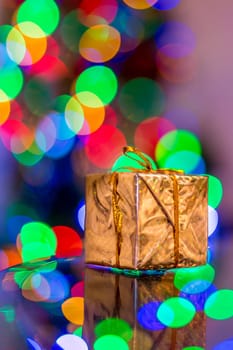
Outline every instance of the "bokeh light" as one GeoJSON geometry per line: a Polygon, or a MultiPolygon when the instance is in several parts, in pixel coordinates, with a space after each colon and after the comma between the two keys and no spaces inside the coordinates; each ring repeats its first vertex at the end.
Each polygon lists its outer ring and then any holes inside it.
{"type": "MultiPolygon", "coordinates": [[[[76,132],[71,129],[68,125],[66,121],[64,113],[52,112],[54,113],[50,113],[44,118],[46,119],[50,119],[55,127],[56,131],[56,138],[59,140],[65,140],[73,138],[76,134],[76,132]]],[[[71,97],[67,97],[68,99],[71,97]]],[[[65,106],[64,109],[65,111],[65,106]]]]}
{"type": "Polygon", "coordinates": [[[129,52],[133,52],[139,45],[142,42],[146,35],[145,30],[146,32],[146,23],[143,23],[142,19],[134,13],[132,8],[124,6],[119,6],[117,14],[115,19],[113,23],[114,27],[120,32],[121,36],[121,44],[119,50],[119,54],[123,54],[129,52]]]}
{"type": "Polygon", "coordinates": [[[93,66],[85,70],[78,76],[75,87],[76,93],[83,92],[90,92],[96,95],[102,102],[105,105],[109,104],[112,101],[116,94],[118,85],[117,78],[112,69],[105,66],[97,65],[99,66],[93,66]]]}
{"type": "MultiPolygon", "coordinates": [[[[192,289],[190,294],[190,289],[185,292],[180,291],[179,296],[184,298],[190,301],[195,307],[197,312],[199,311],[203,311],[205,303],[208,298],[212,293],[216,292],[217,289],[212,283],[208,288],[202,291],[194,293],[192,293],[192,289]]],[[[195,284],[195,280],[194,283],[192,284],[195,284]]],[[[200,286],[200,281],[199,284],[200,286]]]]}
{"type": "Polygon", "coordinates": [[[86,28],[80,21],[78,15],[77,9],[74,10],[69,12],[65,15],[61,21],[60,29],[61,35],[61,37],[65,46],[72,52],[79,52],[79,42],[82,35],[85,32],[86,28]]]}
{"type": "Polygon", "coordinates": [[[157,312],[159,307],[162,303],[158,301],[152,301],[140,307],[137,314],[137,319],[140,325],[141,326],[146,329],[152,331],[160,330],[165,328],[166,326],[160,322],[157,316],[157,312]]]}
{"type": "Polygon", "coordinates": [[[76,97],[77,96],[72,96],[67,103],[65,109],[65,119],[68,126],[74,133],[78,133],[81,129],[83,125],[84,121],[84,112],[82,107],[81,104],[76,97]]]}
{"type": "Polygon", "coordinates": [[[159,307],[157,312],[157,316],[160,322],[167,326],[171,327],[172,328],[179,328],[184,326],[191,322],[196,312],[195,308],[192,303],[185,299],[180,297],[173,297],[165,300],[159,307]]]}
{"type": "Polygon", "coordinates": [[[81,282],[78,282],[72,286],[71,291],[71,296],[74,297],[84,297],[84,281],[79,281],[81,282]]]}
{"type": "Polygon", "coordinates": [[[77,100],[80,102],[83,111],[84,117],[82,128],[78,131],[78,135],[88,135],[94,132],[99,129],[102,124],[103,124],[105,116],[105,110],[104,106],[102,102],[97,96],[92,93],[88,92],[81,92],[76,95],[77,100]]]}
{"type": "Polygon", "coordinates": [[[78,225],[82,230],[83,232],[85,228],[85,215],[86,209],[85,202],[83,201],[81,201],[78,206],[76,212],[77,221],[78,225]]]}
{"type": "Polygon", "coordinates": [[[128,345],[123,338],[120,337],[116,335],[105,335],[103,336],[98,338],[94,343],[94,350],[105,350],[109,349],[116,350],[129,350],[129,346],[128,345]]]}
{"type": "Polygon", "coordinates": [[[37,126],[37,128],[35,134],[35,139],[36,143],[43,153],[47,152],[50,148],[51,149],[54,144],[56,140],[56,127],[53,122],[50,118],[45,118],[41,120],[37,126]]]}
{"type": "Polygon", "coordinates": [[[124,84],[119,93],[119,106],[123,115],[128,119],[135,122],[140,122],[146,118],[151,117],[157,114],[159,115],[163,112],[165,100],[164,94],[161,88],[158,83],[151,79],[139,77],[131,80],[124,84]]]}
{"type": "Polygon", "coordinates": [[[187,151],[178,151],[180,152],[175,152],[171,154],[162,161],[157,163],[162,164],[160,163],[162,162],[164,168],[176,169],[180,169],[184,171],[187,174],[201,174],[206,171],[206,166],[204,161],[202,157],[199,155],[193,152],[187,151]]]}
{"type": "Polygon", "coordinates": [[[22,22],[31,21],[41,28],[48,36],[53,33],[57,27],[59,23],[60,15],[59,8],[54,0],[45,0],[38,2],[33,1],[35,0],[27,0],[22,3],[19,7],[17,13],[16,19],[18,24],[21,24],[22,22]]]}
{"type": "Polygon", "coordinates": [[[79,45],[80,54],[88,61],[96,63],[101,63],[106,62],[112,59],[118,52],[120,47],[121,39],[120,33],[114,27],[104,24],[100,24],[91,27],[84,32],[80,40],[79,45]]]}
{"type": "Polygon", "coordinates": [[[157,144],[155,151],[155,158],[158,163],[161,167],[165,167],[166,162],[168,158],[175,154],[179,152],[189,152],[184,154],[190,155],[192,154],[197,155],[201,155],[201,145],[199,140],[196,135],[191,132],[187,130],[183,130],[179,129],[180,130],[174,130],[167,133],[161,138],[157,144]]]}
{"type": "Polygon", "coordinates": [[[175,125],[167,119],[163,117],[152,117],[144,120],[137,125],[134,136],[134,142],[136,147],[154,159],[154,152],[157,144],[160,139],[167,133],[175,129],[176,129],[175,125]]]}
{"type": "Polygon", "coordinates": [[[56,160],[64,157],[70,153],[74,146],[75,142],[74,138],[72,138],[65,140],[61,140],[57,139],[52,147],[46,152],[46,156],[52,159],[56,160]]]}
{"type": "Polygon", "coordinates": [[[204,174],[208,176],[208,204],[213,208],[217,208],[221,202],[223,195],[223,188],[221,180],[215,176],[210,174],[204,174]]]}
{"type": "Polygon", "coordinates": [[[16,247],[13,244],[5,246],[1,251],[0,249],[0,270],[6,269],[12,266],[22,263],[22,259],[16,247]]]}
{"type": "Polygon", "coordinates": [[[104,125],[98,129],[95,133],[91,134],[85,146],[85,150],[87,158],[95,165],[101,168],[110,168],[118,157],[122,154],[122,150],[126,143],[126,139],[122,131],[110,125],[104,125]]]}
{"type": "Polygon", "coordinates": [[[33,141],[29,148],[24,151],[20,153],[13,153],[13,155],[18,162],[23,165],[28,166],[33,166],[37,164],[43,159],[44,153],[38,146],[34,141],[33,141]]]}
{"type": "Polygon", "coordinates": [[[84,319],[84,298],[80,297],[72,297],[67,299],[66,299],[61,306],[63,314],[66,319],[74,324],[79,325],[83,325],[84,319]]]}
{"type": "Polygon", "coordinates": [[[11,100],[17,97],[21,91],[24,83],[24,77],[22,72],[20,68],[15,64],[14,65],[12,61],[11,62],[4,66],[0,66],[1,70],[0,71],[0,91],[2,91],[1,96],[1,101],[5,101],[2,99],[7,97],[6,96],[11,100]]]}
{"type": "Polygon", "coordinates": [[[233,344],[233,338],[228,338],[230,339],[227,339],[221,342],[214,346],[213,350],[228,350],[232,348],[233,344]]]}
{"type": "Polygon", "coordinates": [[[30,338],[27,338],[27,341],[32,348],[34,350],[41,350],[41,348],[39,344],[34,340],[30,338]]]}
{"type": "Polygon", "coordinates": [[[73,334],[78,335],[76,336],[82,337],[83,331],[83,327],[81,326],[82,327],[78,327],[74,330],[73,334]]]}
{"type": "Polygon", "coordinates": [[[215,231],[218,225],[218,214],[217,210],[216,210],[210,206],[208,206],[208,236],[211,236],[215,231]]]}
{"type": "Polygon", "coordinates": [[[34,78],[34,77],[28,81],[25,85],[23,95],[24,93],[24,100],[28,108],[31,112],[37,116],[42,116],[50,111],[52,98],[51,94],[51,90],[50,90],[48,85],[40,79],[38,78],[34,78]]]}
{"type": "Polygon", "coordinates": [[[30,148],[33,142],[34,136],[33,130],[31,129],[21,121],[20,120],[8,119],[1,128],[1,138],[2,142],[6,148],[7,149],[12,152],[16,154],[18,154],[22,153],[30,148]]]}
{"type": "Polygon", "coordinates": [[[219,290],[214,293],[210,295],[205,304],[204,309],[205,312],[208,317],[218,320],[222,320],[226,319],[231,318],[233,317],[233,290],[225,289],[221,289],[223,290],[219,290]]]}
{"type": "MultiPolygon", "coordinates": [[[[146,170],[146,165],[145,160],[143,160],[141,156],[132,152],[127,152],[127,154],[124,154],[119,157],[115,162],[112,167],[111,171],[127,172],[140,171],[140,169],[146,170]]],[[[153,160],[154,159],[150,158],[147,154],[142,153],[142,155],[148,162],[153,170],[157,169],[156,165],[153,160]]]]}
{"type": "Polygon", "coordinates": [[[213,281],[215,276],[215,271],[214,269],[211,265],[207,264],[202,266],[194,267],[190,267],[189,269],[183,268],[180,269],[176,271],[174,279],[174,284],[177,288],[183,292],[190,294],[194,294],[202,292],[209,288],[213,281]]]}
{"type": "Polygon", "coordinates": [[[56,257],[59,258],[72,257],[81,255],[82,251],[82,242],[79,235],[73,228],[65,226],[55,226],[52,228],[56,235],[57,242],[56,253],[56,257]]]}
{"type": "Polygon", "coordinates": [[[51,271],[53,272],[39,273],[37,272],[29,274],[25,279],[22,284],[21,289],[22,287],[22,295],[27,299],[31,301],[38,302],[47,302],[54,303],[63,301],[67,297],[69,293],[69,286],[66,277],[61,273],[57,271],[51,271]]]}
{"type": "Polygon", "coordinates": [[[25,224],[22,228],[20,232],[20,238],[22,245],[22,257],[23,261],[28,261],[36,259],[44,258],[48,258],[55,255],[57,244],[57,239],[55,234],[53,230],[47,225],[41,222],[30,222],[25,224]]]}
{"type": "Polygon", "coordinates": [[[177,6],[180,2],[180,0],[157,0],[154,6],[153,7],[159,10],[169,10],[177,6]]]}
{"type": "Polygon", "coordinates": [[[127,5],[135,9],[140,10],[144,10],[149,8],[153,6],[158,0],[123,0],[127,5]]]}
{"type": "Polygon", "coordinates": [[[4,92],[5,91],[0,90],[0,125],[4,124],[4,123],[7,119],[9,117],[11,109],[11,105],[9,100],[7,96],[4,92]]]}
{"type": "Polygon", "coordinates": [[[117,318],[106,318],[106,319],[98,323],[96,327],[95,328],[95,334],[97,338],[102,337],[109,334],[118,336],[125,340],[127,342],[131,340],[133,336],[133,331],[130,325],[125,321],[121,319],[117,318]]]}
{"type": "Polygon", "coordinates": [[[110,24],[114,19],[117,13],[118,8],[118,4],[117,0],[92,0],[91,2],[88,0],[82,0],[79,6],[79,18],[81,23],[88,27],[99,24],[106,24],[106,23],[110,24]]]}
{"type": "Polygon", "coordinates": [[[9,56],[15,62],[21,66],[29,66],[39,61],[44,55],[46,51],[47,47],[47,38],[42,30],[35,23],[31,22],[24,22],[19,24],[12,28],[7,37],[7,43],[6,43],[9,56]]]}
{"type": "Polygon", "coordinates": [[[67,334],[60,336],[56,341],[56,342],[60,347],[61,349],[66,350],[76,350],[74,349],[81,350],[88,350],[88,348],[86,342],[80,337],[74,334],[67,334]]]}

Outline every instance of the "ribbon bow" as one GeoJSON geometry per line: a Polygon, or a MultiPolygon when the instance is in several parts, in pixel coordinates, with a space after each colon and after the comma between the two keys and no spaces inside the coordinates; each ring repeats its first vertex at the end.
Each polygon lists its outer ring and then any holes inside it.
{"type": "MultiPolygon", "coordinates": [[[[168,169],[158,169],[154,170],[150,161],[141,151],[134,147],[130,146],[123,147],[123,152],[127,157],[132,159],[138,162],[144,169],[139,169],[132,167],[121,167],[123,168],[137,172],[151,173],[156,174],[166,174],[171,176],[173,181],[173,189],[174,211],[174,223],[168,214],[162,203],[150,187],[142,177],[141,178],[150,191],[154,198],[166,217],[168,221],[172,226],[173,230],[174,244],[174,254],[175,266],[179,265],[178,264],[179,256],[179,205],[178,184],[177,180],[176,175],[180,175],[184,174],[184,170],[168,169]],[[129,154],[130,153],[136,154],[141,159],[136,159],[129,154]]],[[[115,171],[112,175],[110,181],[112,185],[112,203],[114,223],[115,229],[117,236],[117,242],[116,263],[119,267],[119,260],[123,238],[122,237],[122,227],[123,215],[119,205],[119,202],[121,199],[120,195],[117,190],[118,182],[118,176],[119,174],[115,171]]]]}

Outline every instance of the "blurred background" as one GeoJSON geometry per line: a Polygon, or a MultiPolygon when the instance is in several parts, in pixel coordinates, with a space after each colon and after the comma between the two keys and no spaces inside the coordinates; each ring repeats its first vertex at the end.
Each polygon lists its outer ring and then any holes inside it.
{"type": "Polygon", "coordinates": [[[233,163],[231,159],[233,99],[231,89],[233,82],[231,33],[232,29],[231,12],[233,4],[230,0],[219,2],[211,0],[202,1],[170,0],[47,0],[39,1],[1,0],[0,9],[0,158],[1,162],[0,181],[1,188],[0,203],[0,269],[34,258],[50,255],[62,256],[78,254],[84,234],[85,200],[85,177],[88,173],[111,171],[115,161],[122,155],[122,147],[127,144],[137,147],[152,158],[159,167],[182,169],[188,174],[207,174],[209,178],[209,235],[214,234],[220,225],[230,229],[232,225],[232,214],[231,178],[233,163]],[[64,246],[64,236],[73,243],[73,249],[47,251],[43,244],[44,237],[51,235],[51,230],[55,232],[59,247],[64,246]],[[38,255],[30,255],[32,248],[38,255]]]}

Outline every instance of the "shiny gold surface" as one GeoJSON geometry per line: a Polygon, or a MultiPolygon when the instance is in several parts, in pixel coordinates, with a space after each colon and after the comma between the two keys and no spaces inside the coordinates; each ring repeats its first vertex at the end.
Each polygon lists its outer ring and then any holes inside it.
{"type": "Polygon", "coordinates": [[[137,269],[154,269],[201,265],[206,263],[207,241],[207,215],[208,211],[207,200],[207,177],[203,176],[143,173],[118,173],[117,189],[113,187],[112,174],[95,174],[87,176],[86,181],[85,258],[87,263],[91,263],[137,269]],[[114,190],[118,197],[118,209],[122,215],[121,238],[121,246],[118,250],[119,237],[114,220],[113,196],[114,190]]]}
{"type": "Polygon", "coordinates": [[[174,275],[170,273],[160,276],[133,278],[122,275],[115,275],[111,273],[90,269],[85,269],[85,319],[83,327],[83,337],[87,343],[89,349],[93,349],[93,345],[96,339],[95,328],[100,321],[110,318],[115,318],[122,319],[128,323],[133,331],[132,338],[129,342],[129,349],[134,350],[149,350],[153,349],[166,350],[170,349],[175,350],[180,350],[186,347],[194,345],[205,348],[206,338],[206,317],[202,311],[196,313],[192,321],[186,326],[181,328],[175,329],[165,327],[152,330],[147,329],[141,326],[138,317],[138,312],[140,307],[149,303],[163,302],[166,299],[178,296],[179,292],[174,286],[174,275]]]}

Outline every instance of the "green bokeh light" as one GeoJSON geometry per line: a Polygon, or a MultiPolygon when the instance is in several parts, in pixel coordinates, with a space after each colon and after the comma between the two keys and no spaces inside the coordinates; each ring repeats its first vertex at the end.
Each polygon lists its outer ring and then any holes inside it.
{"type": "Polygon", "coordinates": [[[32,166],[36,164],[43,158],[44,154],[39,148],[36,144],[37,143],[33,142],[29,149],[21,153],[13,153],[13,155],[17,160],[17,161],[23,165],[31,167],[32,166]]]}
{"type": "Polygon", "coordinates": [[[114,335],[106,335],[97,339],[94,344],[94,350],[110,350],[108,349],[115,350],[129,350],[129,346],[128,345],[121,337],[114,335]]]}
{"type": "Polygon", "coordinates": [[[127,118],[135,122],[140,122],[146,118],[161,114],[164,108],[164,94],[160,87],[154,80],[147,78],[143,78],[139,78],[133,79],[126,83],[121,90],[119,96],[119,106],[123,115],[127,118]]]}
{"type": "Polygon", "coordinates": [[[204,306],[204,311],[208,317],[218,320],[222,320],[227,319],[233,317],[233,290],[223,289],[215,292],[209,296],[204,306]]]}
{"type": "Polygon", "coordinates": [[[11,270],[14,274],[14,280],[19,287],[22,288],[22,286],[27,279],[31,277],[30,276],[36,272],[43,273],[48,273],[53,271],[56,270],[57,266],[57,261],[52,261],[46,262],[42,261],[44,262],[40,262],[26,263],[21,266],[12,267],[11,270]]]}
{"type": "Polygon", "coordinates": [[[53,108],[51,108],[57,111],[57,112],[64,113],[66,106],[69,101],[71,97],[71,96],[67,94],[62,94],[64,95],[57,96],[53,101],[53,108]]]}
{"type": "Polygon", "coordinates": [[[51,247],[49,243],[39,242],[31,242],[24,245],[24,246],[22,250],[22,258],[23,262],[36,260],[45,258],[45,259],[49,258],[54,255],[55,255],[55,253],[51,247]]]}
{"type": "Polygon", "coordinates": [[[57,242],[56,236],[53,230],[47,225],[43,223],[39,222],[29,222],[23,226],[20,233],[20,237],[22,245],[22,258],[24,262],[36,259],[45,258],[55,255],[56,250],[57,242]]]}
{"type": "Polygon", "coordinates": [[[10,32],[13,28],[13,26],[9,25],[4,25],[0,26],[0,42],[5,44],[7,39],[7,37],[10,32]]]}
{"type": "Polygon", "coordinates": [[[116,76],[113,71],[109,68],[104,66],[98,65],[100,66],[94,66],[85,70],[81,73],[77,79],[75,88],[77,93],[85,91],[88,91],[96,95],[102,102],[105,105],[109,104],[114,98],[116,94],[117,90],[118,84],[116,76]]]}
{"type": "Polygon", "coordinates": [[[174,130],[164,135],[159,141],[156,147],[155,152],[155,158],[161,168],[166,167],[166,161],[172,154],[183,151],[188,151],[198,155],[202,154],[201,153],[201,145],[199,140],[196,135],[189,131],[185,130],[179,130],[174,130]]]}
{"type": "Polygon", "coordinates": [[[186,347],[181,350],[206,350],[202,347],[196,346],[188,346],[190,347],[186,347]]]}
{"type": "Polygon", "coordinates": [[[195,153],[188,151],[180,151],[175,153],[174,153],[165,159],[163,167],[173,169],[179,169],[183,170],[186,174],[189,174],[193,172],[198,165],[201,159],[201,156],[195,153]]]}
{"type": "Polygon", "coordinates": [[[3,90],[5,94],[10,98],[8,99],[14,99],[20,92],[23,86],[24,80],[23,74],[19,67],[15,65],[11,64],[12,65],[7,65],[3,67],[1,67],[0,72],[0,90],[3,90]]]}
{"type": "Polygon", "coordinates": [[[85,31],[86,27],[81,24],[78,15],[77,9],[75,9],[75,10],[68,13],[64,18],[61,23],[60,30],[62,39],[67,48],[68,47],[70,51],[77,53],[79,52],[79,42],[82,35],[85,31]]]}
{"type": "MultiPolygon", "coordinates": [[[[132,152],[128,152],[129,156],[133,158],[130,158],[126,155],[122,155],[117,159],[113,165],[112,170],[112,171],[125,172],[131,172],[134,170],[129,168],[134,168],[140,170],[140,169],[144,169],[145,171],[145,166],[141,165],[139,162],[144,162],[140,156],[132,152]]],[[[144,157],[146,157],[151,165],[153,170],[156,170],[157,168],[155,163],[152,158],[147,155],[143,153],[144,157]]]]}
{"type": "Polygon", "coordinates": [[[164,301],[159,307],[157,312],[157,316],[160,322],[167,326],[171,327],[172,328],[177,328],[182,327],[190,323],[195,315],[196,311],[194,305],[189,301],[183,298],[179,297],[173,297],[164,301]]]}
{"type": "Polygon", "coordinates": [[[19,287],[22,288],[22,286],[24,283],[32,273],[31,271],[23,270],[19,271],[15,271],[14,276],[14,280],[19,287]]]}
{"type": "Polygon", "coordinates": [[[195,288],[192,292],[192,284],[197,287],[197,292],[199,293],[205,290],[210,286],[213,281],[215,276],[215,271],[214,269],[211,265],[207,264],[205,265],[196,267],[184,268],[178,269],[175,274],[174,280],[174,284],[176,288],[182,291],[187,292],[187,291],[191,294],[195,294],[195,288]],[[196,281],[200,282],[198,286],[196,286],[196,281]]]}
{"type": "Polygon", "coordinates": [[[222,199],[223,195],[223,187],[221,181],[215,176],[208,174],[203,174],[208,176],[208,203],[211,207],[216,208],[218,207],[222,199]]]}
{"type": "Polygon", "coordinates": [[[24,92],[24,99],[27,106],[30,111],[37,116],[43,116],[45,115],[51,110],[52,104],[51,87],[46,84],[46,83],[39,79],[33,78],[25,85],[24,92]]]}
{"type": "Polygon", "coordinates": [[[59,22],[60,16],[59,9],[55,1],[51,0],[42,0],[38,1],[32,0],[27,0],[22,3],[19,8],[17,14],[17,23],[25,22],[30,21],[36,24],[48,35],[52,34],[57,27],[59,22]]]}
{"type": "Polygon", "coordinates": [[[102,336],[111,334],[112,335],[116,335],[122,338],[127,342],[132,339],[133,333],[132,329],[130,326],[127,322],[121,319],[117,318],[109,318],[100,322],[95,328],[95,333],[97,338],[102,337],[102,336]]]}
{"type": "Polygon", "coordinates": [[[74,330],[73,334],[78,336],[81,337],[82,337],[83,333],[83,327],[81,326],[82,327],[78,327],[74,330]]]}

